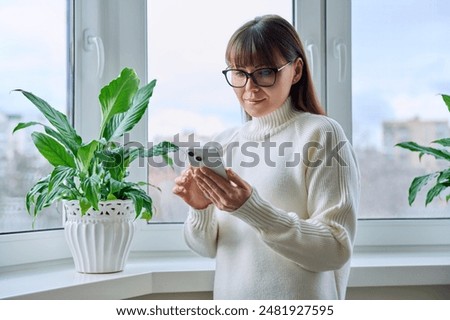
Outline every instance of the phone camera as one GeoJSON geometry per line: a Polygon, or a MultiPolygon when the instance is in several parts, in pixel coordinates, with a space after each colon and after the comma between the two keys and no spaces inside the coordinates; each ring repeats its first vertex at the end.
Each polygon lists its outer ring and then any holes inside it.
{"type": "Polygon", "coordinates": [[[194,156],[194,152],[190,151],[189,150],[188,154],[191,158],[192,157],[194,156]]]}
{"type": "Polygon", "coordinates": [[[200,162],[201,160],[202,162],[202,157],[198,156],[196,156],[195,159],[200,162]]]}

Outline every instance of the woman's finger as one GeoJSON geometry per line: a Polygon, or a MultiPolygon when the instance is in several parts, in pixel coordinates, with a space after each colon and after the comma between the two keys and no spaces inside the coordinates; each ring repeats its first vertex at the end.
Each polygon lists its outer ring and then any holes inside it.
{"type": "Polygon", "coordinates": [[[227,168],[226,170],[229,180],[236,184],[236,186],[246,189],[250,189],[250,185],[234,172],[231,168],[227,168]]]}
{"type": "Polygon", "coordinates": [[[200,189],[212,199],[218,199],[222,194],[223,196],[223,191],[219,188],[215,182],[206,175],[201,174],[197,174],[195,178],[200,189]]]}
{"type": "Polygon", "coordinates": [[[207,168],[200,168],[195,171],[194,176],[196,179],[200,179],[204,181],[208,186],[212,188],[216,185],[218,184],[217,178],[218,178],[216,174],[214,172],[207,168]]]}
{"type": "Polygon", "coordinates": [[[232,170],[227,170],[228,180],[221,177],[212,172],[207,168],[201,168],[199,169],[195,169],[194,178],[201,192],[216,205],[219,209],[231,212],[236,210],[241,207],[251,194],[252,188],[246,181],[241,178],[232,170]]]}
{"type": "Polygon", "coordinates": [[[185,188],[182,187],[178,185],[176,185],[172,188],[172,192],[177,195],[181,195],[181,194],[185,193],[185,188]]]}
{"type": "Polygon", "coordinates": [[[204,194],[206,198],[207,196],[217,208],[223,211],[227,211],[230,212],[238,209],[233,206],[230,206],[226,199],[225,199],[211,189],[207,187],[205,187],[205,183],[199,180],[198,184],[200,189],[204,194]]]}

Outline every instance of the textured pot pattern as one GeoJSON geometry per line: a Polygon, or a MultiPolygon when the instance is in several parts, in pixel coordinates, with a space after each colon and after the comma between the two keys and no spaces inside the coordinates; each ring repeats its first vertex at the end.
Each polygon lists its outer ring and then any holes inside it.
{"type": "Polygon", "coordinates": [[[114,200],[114,201],[99,202],[99,211],[96,211],[92,208],[82,217],[80,207],[78,201],[68,201],[64,203],[65,217],[65,221],[64,226],[66,239],[73,257],[76,271],[83,273],[109,273],[121,271],[124,269],[129,253],[131,244],[135,230],[135,212],[132,200],[114,200]]]}

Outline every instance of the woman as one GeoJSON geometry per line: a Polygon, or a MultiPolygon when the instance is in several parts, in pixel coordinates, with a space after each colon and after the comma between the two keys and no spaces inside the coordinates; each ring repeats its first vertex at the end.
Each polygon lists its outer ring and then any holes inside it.
{"type": "Polygon", "coordinates": [[[191,208],[185,224],[185,239],[190,248],[201,255],[216,258],[214,299],[344,299],[345,295],[356,224],[356,213],[359,197],[359,172],[353,151],[340,126],[333,120],[325,116],[316,97],[301,41],[292,25],[279,16],[267,15],[250,21],[237,30],[230,39],[226,52],[227,69],[223,71],[228,84],[232,86],[248,120],[241,128],[228,130],[214,139],[223,146],[228,165],[234,169],[227,169],[228,181],[206,168],[198,169],[190,168],[177,178],[173,192],[182,198],[191,208]]]}

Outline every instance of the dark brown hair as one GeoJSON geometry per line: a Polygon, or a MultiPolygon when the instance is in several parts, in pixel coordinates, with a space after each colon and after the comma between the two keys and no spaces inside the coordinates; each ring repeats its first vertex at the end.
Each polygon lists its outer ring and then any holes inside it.
{"type": "Polygon", "coordinates": [[[228,43],[225,56],[227,64],[238,67],[262,65],[275,66],[277,56],[281,56],[288,61],[294,62],[297,58],[302,58],[303,64],[302,75],[299,81],[292,85],[290,95],[294,108],[298,110],[315,114],[325,114],[316,95],[310,72],[302,43],[298,34],[293,26],[283,18],[277,15],[266,15],[256,18],[246,23],[237,30],[231,37],[228,43]]]}

